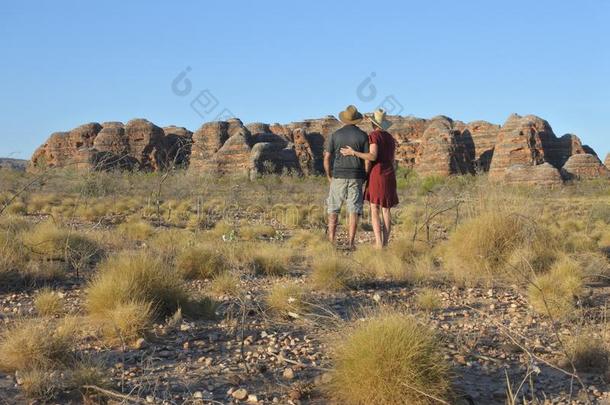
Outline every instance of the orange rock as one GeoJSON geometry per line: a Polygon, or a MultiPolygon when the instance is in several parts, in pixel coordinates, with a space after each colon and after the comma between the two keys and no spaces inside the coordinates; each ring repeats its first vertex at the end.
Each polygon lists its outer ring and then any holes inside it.
{"type": "Polygon", "coordinates": [[[570,157],[562,168],[561,173],[566,180],[604,178],[610,178],[610,171],[600,160],[596,155],[590,154],[577,154],[570,157]]]}

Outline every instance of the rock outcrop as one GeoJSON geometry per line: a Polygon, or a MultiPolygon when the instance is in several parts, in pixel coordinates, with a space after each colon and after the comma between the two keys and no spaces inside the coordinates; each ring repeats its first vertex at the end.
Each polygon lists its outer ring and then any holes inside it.
{"type": "Polygon", "coordinates": [[[32,157],[29,167],[34,168],[41,166],[48,167],[73,167],[77,169],[98,170],[111,170],[115,169],[132,170],[146,170],[155,171],[174,166],[183,166],[188,163],[188,159],[191,153],[190,146],[192,133],[184,128],[169,127],[165,130],[144,119],[134,119],[125,124],[119,122],[89,123],[78,127],[68,132],[58,132],[51,135],[45,144],[38,148],[32,157]]]}
{"type": "Polygon", "coordinates": [[[561,171],[563,177],[567,180],[582,180],[600,178],[610,178],[610,171],[600,160],[596,155],[586,153],[584,154],[577,154],[570,157],[564,165],[561,171]]]}
{"type": "Polygon", "coordinates": [[[491,178],[503,178],[506,173],[508,168],[515,165],[530,166],[534,166],[539,165],[545,162],[543,144],[542,138],[552,134],[552,130],[548,122],[537,117],[531,115],[523,117],[513,113],[508,119],[499,131],[489,172],[491,178]]]}
{"type": "Polygon", "coordinates": [[[19,171],[25,171],[26,167],[27,167],[28,161],[20,159],[8,158],[0,158],[0,169],[3,169],[19,171]]]}
{"type": "Polygon", "coordinates": [[[549,163],[546,162],[538,165],[517,164],[509,167],[504,176],[504,180],[507,184],[520,185],[531,185],[552,187],[561,185],[563,182],[559,170],[549,163]]]}
{"type": "Polygon", "coordinates": [[[606,167],[606,168],[610,169],[610,153],[608,153],[605,159],[604,163],[606,167]]]}
{"type": "Polygon", "coordinates": [[[441,116],[432,119],[423,134],[421,145],[415,164],[416,171],[425,176],[447,176],[453,174],[466,174],[472,172],[472,162],[468,160],[465,145],[460,142],[460,131],[453,128],[453,123],[449,118],[441,116]]]}
{"type": "MultiPolygon", "coordinates": [[[[194,133],[185,128],[172,126],[162,128],[144,119],[134,119],[125,124],[119,122],[91,123],[80,126],[68,132],[55,132],[32,156],[30,167],[48,166],[95,170],[144,170],[153,171],[187,167],[193,172],[246,175],[255,176],[267,172],[287,172],[307,175],[323,173],[323,146],[330,135],[342,125],[334,116],[327,116],[319,119],[311,119],[284,124],[253,123],[245,125],[238,119],[205,123],[194,133]]],[[[413,170],[424,176],[431,175],[442,176],[488,172],[491,179],[505,179],[511,183],[554,185],[561,173],[564,179],[606,177],[607,172],[592,149],[583,144],[577,136],[568,134],[558,138],[547,121],[532,115],[520,116],[513,113],[502,126],[483,121],[463,122],[440,116],[431,119],[397,116],[387,117],[392,124],[389,130],[397,141],[396,159],[399,166],[413,170]]],[[[359,126],[368,133],[372,130],[370,122],[365,119],[359,126]]]]}
{"type": "Polygon", "coordinates": [[[498,125],[492,124],[486,121],[475,121],[466,125],[461,134],[462,142],[472,162],[473,168],[477,173],[485,172],[489,171],[499,131],[501,127],[498,125]]]}

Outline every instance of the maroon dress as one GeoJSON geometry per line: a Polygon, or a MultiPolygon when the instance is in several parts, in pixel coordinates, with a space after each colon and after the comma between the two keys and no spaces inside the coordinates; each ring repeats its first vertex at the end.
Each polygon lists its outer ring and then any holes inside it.
{"type": "Polygon", "coordinates": [[[369,134],[369,143],[378,145],[378,152],[376,161],[371,163],[372,165],[365,191],[365,199],[373,204],[379,205],[385,208],[390,208],[396,206],[399,202],[397,194],[396,183],[396,178],[394,166],[394,160],[396,143],[392,135],[385,131],[377,129],[369,134]]]}

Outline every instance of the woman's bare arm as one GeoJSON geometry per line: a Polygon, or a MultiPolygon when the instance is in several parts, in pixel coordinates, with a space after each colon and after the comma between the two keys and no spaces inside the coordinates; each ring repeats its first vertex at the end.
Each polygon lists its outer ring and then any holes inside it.
{"type": "Polygon", "coordinates": [[[369,151],[368,153],[358,152],[354,150],[349,146],[342,147],[340,151],[343,156],[355,156],[366,161],[370,161],[372,162],[376,161],[378,153],[378,144],[370,144],[369,151]]]}

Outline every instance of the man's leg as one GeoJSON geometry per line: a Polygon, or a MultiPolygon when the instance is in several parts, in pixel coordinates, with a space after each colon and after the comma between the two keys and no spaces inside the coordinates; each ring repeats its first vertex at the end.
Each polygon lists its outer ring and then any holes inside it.
{"type": "Polygon", "coordinates": [[[335,243],[336,235],[336,231],[338,219],[338,215],[335,213],[330,213],[328,216],[328,238],[330,242],[334,244],[335,243]]]}
{"type": "Polygon", "coordinates": [[[328,238],[331,243],[334,243],[336,238],[336,232],[338,221],[338,215],[340,211],[343,198],[342,179],[336,179],[332,178],[329,189],[329,193],[327,201],[328,225],[328,238]]]}
{"type": "Polygon", "coordinates": [[[348,235],[349,239],[349,247],[354,248],[355,237],[357,229],[359,217],[362,213],[363,209],[363,195],[362,190],[363,180],[355,179],[350,179],[348,183],[347,198],[347,207],[349,215],[349,231],[348,235]]]}
{"type": "Polygon", "coordinates": [[[383,236],[384,236],[383,241],[383,246],[387,246],[388,243],[391,230],[391,209],[389,208],[382,208],[382,212],[384,225],[383,236]]]}
{"type": "Polygon", "coordinates": [[[359,217],[359,213],[349,213],[349,248],[353,248],[354,246],[355,237],[357,229],[359,217]]]}
{"type": "Polygon", "coordinates": [[[382,248],[384,244],[384,237],[383,232],[381,228],[380,218],[379,205],[373,204],[371,202],[371,221],[375,237],[376,243],[376,248],[382,248]]]}

